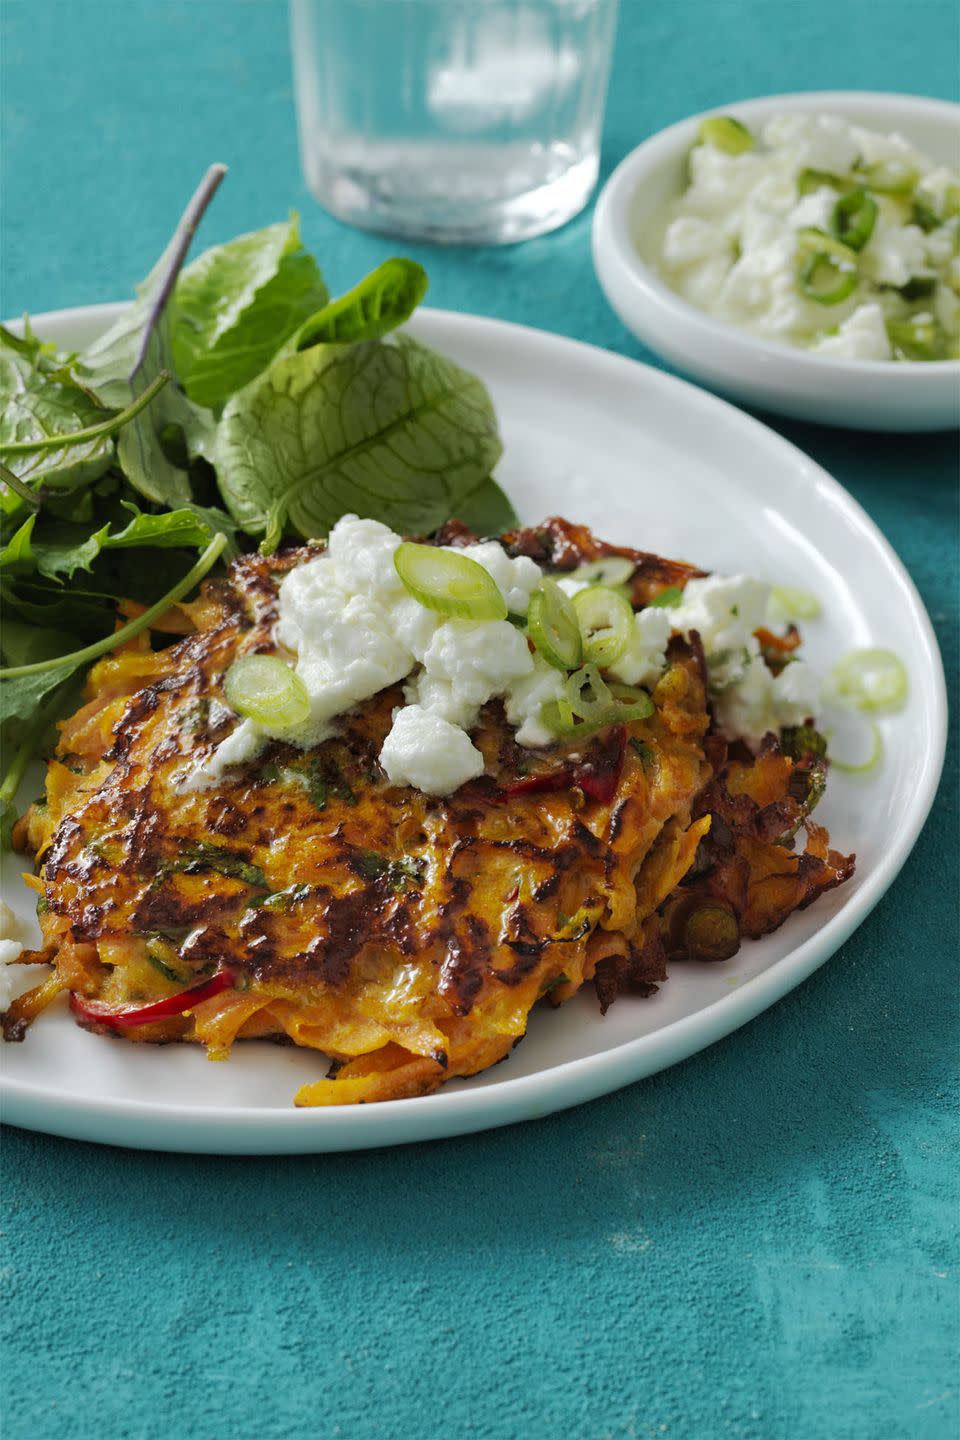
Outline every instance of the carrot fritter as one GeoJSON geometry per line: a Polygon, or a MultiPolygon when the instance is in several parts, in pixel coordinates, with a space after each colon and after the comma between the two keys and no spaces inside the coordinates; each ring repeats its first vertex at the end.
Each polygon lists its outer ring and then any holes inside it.
{"type": "MultiPolygon", "coordinates": [[[[810,807],[801,782],[819,760],[770,745],[754,764],[746,754],[734,761],[711,735],[701,647],[675,636],[654,695],[655,714],[580,742],[536,753],[517,747],[498,701],[486,706],[473,737],[485,760],[485,775],[442,799],[389,784],[376,759],[402,692],[394,686],[344,716],[338,736],[307,752],[278,742],[210,790],[185,791],[177,779],[228,734],[235,718],[222,699],[225,671],[237,656],[270,649],[282,574],[317,551],[310,546],[277,558],[244,557],[183,611],[197,631],[169,648],[153,650],[144,637],[92,668],[86,704],[63,725],[44,800],[27,814],[25,839],[40,863],[42,950],[27,957],[55,966],[43,992],[16,1002],[3,1021],[7,1038],[19,1038],[41,1005],[67,989],[80,1024],[118,1034],[118,1016],[156,1007],[121,1031],[130,1041],[201,1041],[213,1059],[225,1058],[235,1038],[285,1039],[323,1052],[332,1062],[328,1075],[300,1089],[297,1104],[325,1105],[422,1094],[500,1061],[525,1032],[531,1007],[544,995],[557,1004],[594,979],[603,1008],[625,987],[651,994],[669,957],[738,947],[740,933],[761,933],[851,870],[815,827],[808,857],[786,848],[810,807]]],[[[700,572],[676,562],[600,545],[587,532],[555,520],[503,542],[557,569],[614,552],[635,560],[634,595],[637,605],[700,572]]]]}

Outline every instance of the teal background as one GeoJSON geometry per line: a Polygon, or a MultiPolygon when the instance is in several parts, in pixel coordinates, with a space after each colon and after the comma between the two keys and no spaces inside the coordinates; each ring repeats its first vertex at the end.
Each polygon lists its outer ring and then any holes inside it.
{"type": "MultiPolygon", "coordinates": [[[[750,1026],[693,1060],[603,1100],[536,1123],[444,1143],[345,1156],[245,1160],[123,1152],[8,1130],[4,1131],[3,1434],[6,1440],[203,1437],[483,1440],[632,1437],[674,1440],[939,1440],[957,1434],[956,1131],[953,1110],[957,1039],[957,748],[954,730],[943,786],[927,827],[896,885],[851,941],[819,974],[750,1026]]],[[[296,150],[285,6],[276,0],[6,0],[2,8],[2,314],[120,298],[148,269],[207,162],[222,158],[232,171],[203,229],[206,244],[279,218],[294,206],[336,292],[394,248],[326,218],[303,189],[296,150]]],[[[857,86],[957,98],[958,12],[953,0],[623,0],[604,146],[604,173],[649,132],[702,107],[779,90],[857,86]]],[[[773,421],[838,476],[883,528],[914,576],[936,626],[950,677],[957,673],[957,437],[873,437],[773,421]]],[[[432,303],[541,326],[650,361],[606,306],[591,272],[588,213],[557,234],[518,248],[469,252],[412,248],[430,269],[432,303]]]]}

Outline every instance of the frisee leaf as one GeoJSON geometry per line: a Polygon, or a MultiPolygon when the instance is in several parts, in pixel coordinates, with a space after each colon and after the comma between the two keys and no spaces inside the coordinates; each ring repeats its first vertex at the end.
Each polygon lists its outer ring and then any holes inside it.
{"type": "Polygon", "coordinates": [[[296,214],[289,219],[209,249],[183,271],[174,293],[172,335],[173,357],[181,383],[192,402],[216,409],[264,370],[283,344],[305,319],[327,304],[328,293],[315,259],[302,249],[296,214]]]}
{"type": "Polygon", "coordinates": [[[403,533],[428,533],[457,511],[459,503],[487,479],[501,452],[494,411],[481,381],[403,333],[392,344],[368,343],[349,348],[318,346],[276,361],[262,378],[227,404],[217,435],[216,462],[222,496],[242,530],[277,541],[287,525],[303,537],[322,536],[348,511],[376,518],[403,533]]]}

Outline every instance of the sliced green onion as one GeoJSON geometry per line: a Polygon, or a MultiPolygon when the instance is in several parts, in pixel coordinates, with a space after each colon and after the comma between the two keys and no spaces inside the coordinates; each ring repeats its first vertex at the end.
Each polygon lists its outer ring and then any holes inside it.
{"type": "Polygon", "coordinates": [[[854,291],[859,279],[856,252],[834,237],[813,228],[799,231],[797,239],[798,249],[797,283],[801,293],[817,303],[830,305],[842,302],[854,291]]]}
{"type": "Polygon", "coordinates": [[[224,688],[226,697],[233,709],[263,726],[278,730],[289,730],[301,725],[309,718],[310,704],[308,692],[303,681],[292,668],[277,656],[263,655],[248,655],[235,660],[226,671],[224,688]]]}
{"type": "Polygon", "coordinates": [[[611,587],[624,584],[630,580],[636,568],[634,562],[626,557],[618,556],[608,556],[583,564],[570,574],[569,578],[586,585],[601,585],[611,587]]]}
{"type": "Polygon", "coordinates": [[[821,612],[821,603],[816,594],[796,587],[782,586],[773,586],[771,590],[771,601],[777,614],[777,618],[783,618],[788,620],[817,618],[821,612]]]}
{"type": "Polygon", "coordinates": [[[927,234],[939,228],[943,222],[940,217],[930,205],[921,199],[914,197],[911,216],[912,223],[916,224],[927,234]]]}
{"type": "Polygon", "coordinates": [[[749,129],[732,116],[712,116],[705,119],[701,124],[698,135],[698,143],[707,144],[728,154],[737,155],[753,149],[754,139],[749,129]]]}
{"type": "Polygon", "coordinates": [[[581,634],[574,604],[557,583],[548,578],[543,579],[542,588],[531,594],[527,618],[528,632],[537,650],[550,665],[562,670],[573,670],[580,664],[582,649],[581,634]]]}
{"type": "Polygon", "coordinates": [[[856,188],[840,198],[834,206],[831,219],[831,227],[835,236],[852,249],[858,251],[862,250],[873,233],[878,213],[876,202],[864,188],[856,188]]]}
{"type": "Polygon", "coordinates": [[[411,595],[427,608],[443,615],[475,620],[504,620],[507,615],[506,603],[490,574],[476,561],[463,554],[430,545],[402,542],[395,553],[394,562],[398,575],[411,595]]]}
{"type": "Polygon", "coordinates": [[[607,586],[597,585],[578,592],[572,601],[583,644],[583,655],[587,662],[606,668],[611,667],[627,651],[634,628],[634,612],[628,601],[617,591],[607,586]]]}
{"type": "Polygon", "coordinates": [[[639,687],[618,683],[611,686],[614,710],[618,721],[623,722],[634,719],[645,719],[654,713],[655,707],[652,699],[646,690],[639,687]]]}
{"type": "Polygon", "coordinates": [[[899,288],[899,293],[905,300],[912,302],[930,297],[935,293],[937,286],[937,280],[935,276],[929,275],[915,275],[905,285],[899,288]]]}
{"type": "Polygon", "coordinates": [[[805,168],[799,174],[797,180],[797,190],[801,197],[825,187],[844,193],[852,186],[849,179],[825,171],[812,168],[805,168]]]}
{"type": "Polygon", "coordinates": [[[567,679],[565,699],[548,702],[542,707],[541,718],[545,726],[559,738],[568,739],[588,735],[607,727],[649,717],[656,709],[647,691],[624,685],[607,686],[594,666],[588,665],[567,679]]]}
{"type": "Polygon", "coordinates": [[[862,720],[860,733],[851,741],[850,725],[842,726],[847,732],[846,736],[838,743],[846,749],[847,758],[843,759],[834,751],[837,738],[835,731],[831,729],[826,732],[828,747],[827,755],[831,768],[843,773],[854,774],[866,774],[874,770],[879,764],[883,755],[883,743],[880,731],[876,723],[862,720]],[[865,759],[848,758],[858,752],[862,753],[862,746],[856,742],[869,738],[870,752],[865,759]]]}
{"type": "Polygon", "coordinates": [[[672,586],[664,589],[655,598],[648,602],[648,607],[665,608],[672,607],[682,602],[684,592],[678,587],[672,586]]]}
{"type": "Polygon", "coordinates": [[[844,702],[866,711],[876,711],[893,708],[901,704],[908,693],[908,675],[903,663],[894,652],[880,648],[866,648],[852,651],[833,666],[828,680],[830,692],[844,702]]]}
{"type": "Polygon", "coordinates": [[[913,165],[904,160],[890,160],[870,165],[858,173],[857,178],[860,182],[878,193],[897,195],[909,193],[915,188],[919,178],[918,173],[913,165]]]}
{"type": "Polygon", "coordinates": [[[913,361],[930,362],[947,358],[947,339],[936,318],[929,314],[921,314],[904,321],[888,320],[886,326],[891,345],[898,358],[913,361]]]}
{"type": "Polygon", "coordinates": [[[569,704],[574,716],[584,720],[591,720],[608,708],[612,700],[611,692],[595,665],[589,663],[569,677],[565,686],[565,690],[569,704]]]}

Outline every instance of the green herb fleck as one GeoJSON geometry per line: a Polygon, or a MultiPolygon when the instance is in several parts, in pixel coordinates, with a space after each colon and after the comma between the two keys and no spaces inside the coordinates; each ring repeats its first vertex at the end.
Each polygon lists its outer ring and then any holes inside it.
{"type": "Polygon", "coordinates": [[[359,850],[351,861],[352,868],[363,878],[373,882],[384,877],[390,886],[398,892],[407,889],[407,882],[421,883],[427,863],[422,858],[392,859],[378,852],[369,850],[359,850]]]}
{"type": "Polygon", "coordinates": [[[666,608],[671,607],[681,602],[683,597],[683,592],[679,587],[671,586],[660,592],[654,599],[649,602],[649,607],[666,608]]]}
{"type": "Polygon", "coordinates": [[[248,908],[265,909],[278,912],[285,912],[310,895],[312,889],[308,884],[298,883],[287,888],[262,897],[254,897],[248,903],[248,908]]]}
{"type": "Polygon", "coordinates": [[[173,862],[166,867],[170,870],[180,870],[190,873],[203,869],[211,869],[231,878],[236,878],[249,885],[268,890],[269,886],[263,871],[235,852],[204,842],[196,842],[185,847],[184,858],[173,862]]]}

